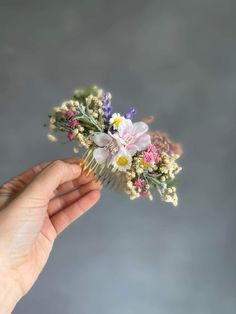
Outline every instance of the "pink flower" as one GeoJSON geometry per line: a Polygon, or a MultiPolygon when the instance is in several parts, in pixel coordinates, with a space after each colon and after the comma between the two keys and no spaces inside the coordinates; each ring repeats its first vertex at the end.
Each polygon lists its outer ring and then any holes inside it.
{"type": "Polygon", "coordinates": [[[67,119],[71,119],[74,115],[74,112],[70,110],[71,111],[67,111],[66,114],[65,114],[67,119]]]}
{"type": "Polygon", "coordinates": [[[69,131],[71,132],[68,132],[67,136],[70,142],[71,141],[75,139],[75,134],[74,136],[73,132],[69,131]]]}
{"type": "Polygon", "coordinates": [[[69,122],[70,127],[73,129],[77,127],[79,123],[78,121],[74,119],[70,119],[69,122]]]}
{"type": "Polygon", "coordinates": [[[150,152],[146,152],[144,155],[144,162],[148,163],[152,163],[155,162],[155,155],[157,154],[150,152]]]}
{"type": "Polygon", "coordinates": [[[147,197],[148,196],[148,192],[147,191],[143,191],[140,193],[142,197],[147,197]]]}
{"type": "Polygon", "coordinates": [[[156,163],[154,162],[159,163],[160,161],[160,156],[157,152],[157,150],[156,146],[151,144],[151,145],[148,146],[147,150],[144,154],[144,158],[143,158],[146,163],[156,163]]]}
{"type": "Polygon", "coordinates": [[[157,151],[157,147],[155,145],[151,144],[150,144],[147,149],[147,152],[152,153],[156,153],[157,151]]]}
{"type": "Polygon", "coordinates": [[[150,137],[147,133],[148,129],[148,125],[146,123],[142,122],[137,122],[133,124],[131,120],[129,119],[125,119],[119,124],[118,129],[118,133],[121,140],[121,142],[125,147],[126,150],[132,155],[134,155],[137,151],[141,151],[144,150],[150,145],[151,141],[150,137]]]}
{"type": "Polygon", "coordinates": [[[137,179],[134,183],[135,187],[143,189],[142,188],[144,187],[145,181],[142,179],[137,179]]]}
{"type": "Polygon", "coordinates": [[[158,163],[161,161],[161,158],[159,154],[156,154],[155,160],[157,164],[158,163]]]}

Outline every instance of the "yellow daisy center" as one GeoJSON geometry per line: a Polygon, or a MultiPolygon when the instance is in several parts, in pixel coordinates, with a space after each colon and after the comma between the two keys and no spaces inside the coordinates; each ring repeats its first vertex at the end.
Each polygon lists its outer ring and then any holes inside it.
{"type": "Polygon", "coordinates": [[[122,166],[123,167],[128,165],[128,159],[124,156],[122,156],[118,158],[116,162],[118,166],[122,166]]]}
{"type": "Polygon", "coordinates": [[[141,166],[145,169],[148,169],[149,168],[149,164],[147,163],[142,159],[141,158],[140,165],[141,166]]]}
{"type": "Polygon", "coordinates": [[[114,117],[114,122],[113,122],[116,127],[118,127],[121,122],[122,122],[122,118],[118,117],[116,117],[115,119],[114,117]]]}

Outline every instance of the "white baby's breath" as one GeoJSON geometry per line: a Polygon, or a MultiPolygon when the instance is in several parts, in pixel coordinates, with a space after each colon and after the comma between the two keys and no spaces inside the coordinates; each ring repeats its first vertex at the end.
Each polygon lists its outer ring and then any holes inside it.
{"type": "Polygon", "coordinates": [[[47,136],[49,141],[53,142],[57,142],[58,140],[59,139],[55,136],[51,134],[48,134],[47,136]]]}

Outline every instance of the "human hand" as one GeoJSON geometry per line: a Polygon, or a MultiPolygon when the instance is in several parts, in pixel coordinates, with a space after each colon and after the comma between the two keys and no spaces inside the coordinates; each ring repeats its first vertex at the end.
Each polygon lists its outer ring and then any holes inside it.
{"type": "Polygon", "coordinates": [[[78,161],[71,159],[66,161],[61,161],[49,162],[38,165],[9,181],[0,188],[0,313],[3,314],[11,313],[19,299],[26,294],[35,282],[47,261],[54,242],[58,234],[95,204],[99,200],[101,187],[99,183],[95,181],[93,173],[87,176],[81,173],[81,169],[78,161]]]}

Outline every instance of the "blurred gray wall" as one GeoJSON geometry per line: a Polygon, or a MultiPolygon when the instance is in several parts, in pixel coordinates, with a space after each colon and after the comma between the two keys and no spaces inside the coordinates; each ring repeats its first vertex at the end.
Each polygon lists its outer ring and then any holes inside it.
{"type": "Polygon", "coordinates": [[[74,88],[95,83],[113,92],[113,104],[121,113],[134,103],[139,111],[137,119],[154,112],[157,118],[153,128],[165,129],[177,140],[183,143],[185,152],[182,162],[184,168],[179,185],[180,204],[177,209],[162,203],[158,199],[150,203],[145,201],[130,202],[125,196],[105,191],[99,204],[63,233],[57,240],[48,265],[31,291],[17,306],[15,313],[54,314],[160,314],[236,314],[236,208],[235,175],[236,61],[236,4],[235,0],[84,1],[9,1],[0,1],[0,178],[2,182],[41,161],[61,158],[72,155],[70,146],[48,143],[43,125],[52,106],[69,97],[74,88]]]}

